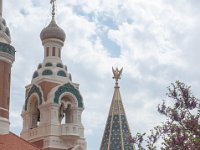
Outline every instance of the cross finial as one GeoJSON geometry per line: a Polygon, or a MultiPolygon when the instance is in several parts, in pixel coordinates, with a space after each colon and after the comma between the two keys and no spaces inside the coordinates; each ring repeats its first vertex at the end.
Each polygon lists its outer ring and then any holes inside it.
{"type": "Polygon", "coordinates": [[[116,87],[118,87],[118,80],[121,79],[121,75],[123,70],[123,66],[120,70],[118,68],[114,69],[112,66],[113,76],[114,74],[113,79],[115,79],[116,83],[115,81],[116,87]]]}
{"type": "Polygon", "coordinates": [[[52,17],[54,20],[55,14],[55,1],[57,0],[51,0],[50,2],[52,6],[52,17]]]}

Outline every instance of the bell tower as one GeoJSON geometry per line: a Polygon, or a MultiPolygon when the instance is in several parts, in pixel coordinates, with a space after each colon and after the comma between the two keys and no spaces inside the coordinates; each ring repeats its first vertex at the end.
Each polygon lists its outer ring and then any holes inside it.
{"type": "Polygon", "coordinates": [[[15,51],[14,47],[10,45],[11,43],[11,38],[9,28],[7,27],[5,19],[2,16],[3,5],[3,1],[1,0],[0,1],[0,134],[8,134],[9,132],[9,112],[10,94],[10,90],[11,72],[11,68],[13,61],[14,63],[15,55],[15,51]]]}
{"type": "Polygon", "coordinates": [[[68,149],[81,150],[86,150],[86,142],[84,136],[84,128],[82,124],[81,117],[82,113],[84,109],[83,99],[80,93],[79,88],[79,84],[73,82],[71,75],[68,71],[67,67],[62,63],[61,56],[61,51],[64,44],[65,38],[65,32],[57,24],[55,20],[55,0],[51,0],[52,8],[52,18],[50,24],[42,30],[40,36],[42,43],[44,47],[44,58],[43,62],[39,64],[36,70],[33,74],[32,80],[30,84],[26,86],[26,95],[24,107],[22,112],[23,124],[23,128],[21,132],[21,137],[30,142],[34,144],[40,148],[46,150],[64,150],[68,149]]]}

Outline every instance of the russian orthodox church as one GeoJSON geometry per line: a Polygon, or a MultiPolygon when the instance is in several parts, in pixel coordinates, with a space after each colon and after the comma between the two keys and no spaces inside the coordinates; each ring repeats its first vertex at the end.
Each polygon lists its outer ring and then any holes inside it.
{"type": "MultiPolygon", "coordinates": [[[[65,32],[57,25],[55,17],[55,0],[51,0],[52,8],[52,17],[48,26],[41,31],[40,36],[44,50],[44,59],[37,67],[33,74],[30,84],[26,86],[24,105],[22,112],[23,125],[20,137],[10,132],[9,127],[9,117],[10,89],[11,67],[15,59],[15,48],[11,44],[11,39],[10,32],[5,20],[2,16],[2,0],[0,0],[0,149],[9,150],[13,149],[18,150],[26,149],[29,150],[37,150],[41,149],[46,150],[87,150],[87,145],[84,134],[84,127],[82,123],[82,113],[84,109],[84,105],[83,98],[79,90],[79,84],[72,81],[71,75],[68,71],[67,66],[62,63],[61,57],[61,53],[65,40],[65,32]]],[[[104,133],[101,145],[100,150],[134,150],[134,146],[128,142],[129,135],[131,135],[121,98],[118,84],[122,71],[117,69],[113,70],[115,82],[115,88],[113,98],[104,133]]]]}
{"type": "Polygon", "coordinates": [[[130,136],[131,138],[131,133],[129,127],[126,115],[122,101],[122,100],[119,88],[120,90],[120,88],[118,84],[118,80],[121,79],[121,76],[123,68],[120,70],[118,70],[118,67],[116,70],[112,69],[113,71],[115,82],[114,92],[110,109],[107,120],[103,137],[100,148],[100,150],[135,150],[134,145],[129,142],[130,136]]]}

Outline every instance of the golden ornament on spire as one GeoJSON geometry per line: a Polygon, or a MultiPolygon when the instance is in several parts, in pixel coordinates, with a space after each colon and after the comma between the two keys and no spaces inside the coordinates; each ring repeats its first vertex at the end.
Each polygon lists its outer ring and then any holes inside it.
{"type": "Polygon", "coordinates": [[[52,18],[56,17],[55,16],[55,1],[57,0],[51,0],[50,2],[52,5],[52,18]]]}
{"type": "Polygon", "coordinates": [[[112,66],[113,76],[114,74],[113,79],[115,79],[116,83],[116,86],[118,86],[118,80],[121,79],[121,75],[123,70],[123,66],[120,70],[118,68],[114,69],[112,66]]]}

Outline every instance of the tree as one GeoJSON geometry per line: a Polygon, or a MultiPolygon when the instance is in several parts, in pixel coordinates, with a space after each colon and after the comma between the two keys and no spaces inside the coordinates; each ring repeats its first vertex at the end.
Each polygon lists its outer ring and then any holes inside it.
{"type": "Polygon", "coordinates": [[[144,145],[143,142],[146,142],[146,149],[153,150],[157,149],[156,142],[161,139],[162,143],[161,149],[164,150],[200,150],[200,101],[192,95],[190,88],[192,87],[186,85],[181,82],[177,81],[171,84],[168,88],[167,96],[172,100],[168,106],[165,99],[162,104],[158,105],[158,112],[162,115],[166,116],[167,120],[159,126],[153,127],[155,128],[150,131],[150,135],[145,138],[146,134],[138,134],[134,137],[130,138],[130,141],[136,144],[139,150],[145,150],[145,148],[141,146],[144,145]]]}

